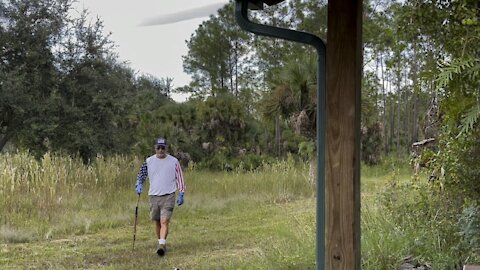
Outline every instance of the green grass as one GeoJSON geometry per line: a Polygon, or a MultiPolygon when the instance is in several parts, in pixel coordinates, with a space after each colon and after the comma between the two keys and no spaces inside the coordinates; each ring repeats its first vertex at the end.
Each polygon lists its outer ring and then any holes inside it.
{"type": "Polygon", "coordinates": [[[262,170],[254,172],[228,172],[184,171],[187,183],[186,203],[175,210],[168,241],[169,253],[164,259],[153,254],[156,243],[153,226],[148,216],[148,199],[144,193],[141,198],[136,250],[132,252],[133,222],[136,195],[133,188],[136,174],[141,162],[137,159],[130,161],[125,157],[101,159],[87,167],[76,160],[47,156],[48,162],[35,163],[27,154],[4,157],[3,162],[5,170],[0,179],[1,192],[9,194],[0,200],[3,205],[16,208],[2,215],[0,262],[2,269],[89,269],[165,269],[176,267],[182,269],[315,269],[315,207],[314,190],[307,182],[307,169],[287,161],[265,166],[262,170]],[[59,175],[64,178],[53,181],[59,175]],[[13,174],[8,171],[22,172],[13,174]],[[11,188],[12,181],[16,186],[11,188]]]}
{"type": "Polygon", "coordinates": [[[181,269],[314,269],[314,227],[314,214],[308,210],[313,208],[313,200],[309,199],[297,201],[293,203],[275,205],[252,202],[248,203],[241,201],[227,201],[223,204],[209,205],[205,207],[195,204],[189,207],[188,202],[194,203],[197,199],[191,196],[185,205],[175,210],[168,242],[168,255],[161,259],[153,252],[156,245],[152,224],[147,217],[147,204],[145,200],[141,204],[135,251],[132,251],[132,228],[131,224],[115,228],[103,229],[95,233],[75,235],[47,241],[43,240],[19,244],[3,244],[0,248],[0,264],[6,269],[91,269],[171,269],[175,266],[181,269]]]}
{"type": "MultiPolygon", "coordinates": [[[[154,254],[156,243],[153,223],[149,220],[147,196],[142,193],[139,210],[136,247],[132,252],[134,210],[136,201],[134,186],[136,174],[142,161],[137,158],[119,157],[99,158],[87,167],[78,160],[49,154],[39,163],[25,153],[0,156],[0,204],[2,211],[0,227],[0,269],[172,269],[176,267],[183,269],[315,269],[315,190],[308,180],[308,168],[289,160],[270,165],[253,172],[236,171],[227,173],[190,170],[185,171],[187,190],[184,205],[175,209],[168,239],[168,255],[162,258],[154,254]]],[[[452,224],[446,224],[440,219],[427,222],[421,219],[423,212],[433,209],[435,205],[421,189],[421,182],[413,182],[407,166],[391,162],[375,167],[362,167],[362,269],[398,269],[402,258],[411,255],[417,257],[419,262],[429,262],[437,269],[450,269],[454,260],[453,243],[446,237],[452,224]]]]}

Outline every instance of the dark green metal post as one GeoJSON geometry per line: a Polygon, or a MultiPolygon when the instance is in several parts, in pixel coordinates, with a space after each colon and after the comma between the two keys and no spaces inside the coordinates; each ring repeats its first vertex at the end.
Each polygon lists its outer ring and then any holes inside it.
{"type": "Polygon", "coordinates": [[[316,217],[317,227],[317,240],[316,244],[317,250],[317,270],[323,270],[325,267],[325,203],[325,158],[325,144],[326,140],[325,138],[326,116],[326,50],[324,49],[323,54],[318,53],[317,66],[317,130],[316,128],[317,136],[317,195],[316,199],[317,211],[316,217]]]}
{"type": "MultiPolygon", "coordinates": [[[[237,22],[241,28],[254,34],[268,36],[292,41],[307,44],[314,46],[317,51],[318,56],[317,63],[317,186],[317,198],[316,202],[317,208],[316,220],[317,226],[317,236],[316,243],[317,251],[316,255],[317,259],[316,270],[323,270],[325,266],[325,135],[326,119],[325,114],[326,94],[326,45],[324,41],[318,37],[312,34],[304,32],[253,23],[248,18],[248,4],[253,0],[236,0],[236,9],[235,13],[237,22]]],[[[257,5],[259,1],[254,1],[257,5]]]]}

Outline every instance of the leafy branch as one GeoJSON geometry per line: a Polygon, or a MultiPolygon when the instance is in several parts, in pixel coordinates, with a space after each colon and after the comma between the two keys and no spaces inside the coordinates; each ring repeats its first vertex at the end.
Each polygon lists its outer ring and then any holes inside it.
{"type": "Polygon", "coordinates": [[[443,62],[439,64],[440,68],[440,72],[437,77],[435,81],[436,81],[437,88],[443,88],[447,86],[457,75],[461,78],[468,78],[469,80],[473,80],[480,77],[480,60],[473,58],[458,58],[460,59],[455,59],[450,62],[443,62]]]}

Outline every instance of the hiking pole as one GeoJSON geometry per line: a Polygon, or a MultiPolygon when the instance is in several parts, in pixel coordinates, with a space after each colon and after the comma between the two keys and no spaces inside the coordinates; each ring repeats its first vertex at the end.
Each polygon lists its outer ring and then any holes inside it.
{"type": "Polygon", "coordinates": [[[135,211],[134,229],[133,236],[133,243],[132,250],[134,250],[136,237],[136,230],[138,215],[138,207],[140,198],[140,194],[138,194],[138,195],[135,211]]]}

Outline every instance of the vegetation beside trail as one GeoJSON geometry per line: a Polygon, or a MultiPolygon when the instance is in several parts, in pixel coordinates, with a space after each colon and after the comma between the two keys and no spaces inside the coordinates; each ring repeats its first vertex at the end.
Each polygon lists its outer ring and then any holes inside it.
{"type": "Polygon", "coordinates": [[[459,198],[452,197],[451,192],[443,188],[438,180],[429,180],[430,175],[423,173],[413,176],[406,162],[385,162],[383,166],[363,167],[362,178],[362,205],[361,209],[362,227],[362,269],[412,269],[408,266],[426,267],[423,269],[463,269],[463,264],[480,264],[480,254],[478,248],[478,234],[480,228],[477,217],[471,214],[476,210],[462,211],[463,201],[459,198]]]}
{"type": "MultiPolygon", "coordinates": [[[[39,162],[26,153],[1,155],[0,191],[1,195],[0,263],[4,269],[126,269],[138,268],[147,269],[213,269],[315,269],[315,191],[308,180],[308,166],[296,163],[293,158],[270,164],[264,164],[261,169],[250,171],[211,172],[186,169],[187,188],[186,203],[175,210],[168,242],[169,251],[165,258],[160,258],[154,254],[156,242],[152,224],[148,215],[148,200],[144,193],[141,197],[135,251],[132,251],[134,210],[136,201],[133,184],[141,159],[119,156],[108,158],[98,157],[95,162],[87,166],[80,160],[48,154],[39,162]]],[[[362,269],[398,269],[406,256],[413,256],[418,263],[429,263],[436,269],[454,269],[463,262],[478,262],[476,255],[462,240],[460,223],[451,212],[444,212],[446,204],[442,204],[424,176],[412,180],[408,165],[391,161],[375,167],[364,166],[362,170],[362,269]]]]}
{"type": "Polygon", "coordinates": [[[174,266],[184,269],[273,269],[291,268],[311,269],[315,262],[315,221],[314,192],[307,180],[309,170],[305,167],[294,166],[293,159],[273,164],[264,164],[261,170],[253,172],[242,171],[214,172],[186,170],[187,188],[185,205],[176,208],[172,222],[168,257],[160,259],[154,253],[156,242],[152,225],[148,215],[148,198],[142,193],[139,211],[139,223],[137,233],[136,250],[132,253],[133,222],[136,197],[133,187],[141,160],[124,157],[98,158],[89,166],[83,165],[82,161],[48,154],[39,163],[26,153],[13,155],[3,155],[1,161],[3,169],[0,180],[2,194],[10,194],[1,198],[2,207],[19,206],[2,216],[0,263],[8,269],[23,269],[27,267],[35,269],[67,269],[82,268],[131,269],[139,266],[143,269],[170,269],[174,266]],[[69,170],[68,176],[61,174],[69,170]]]}

